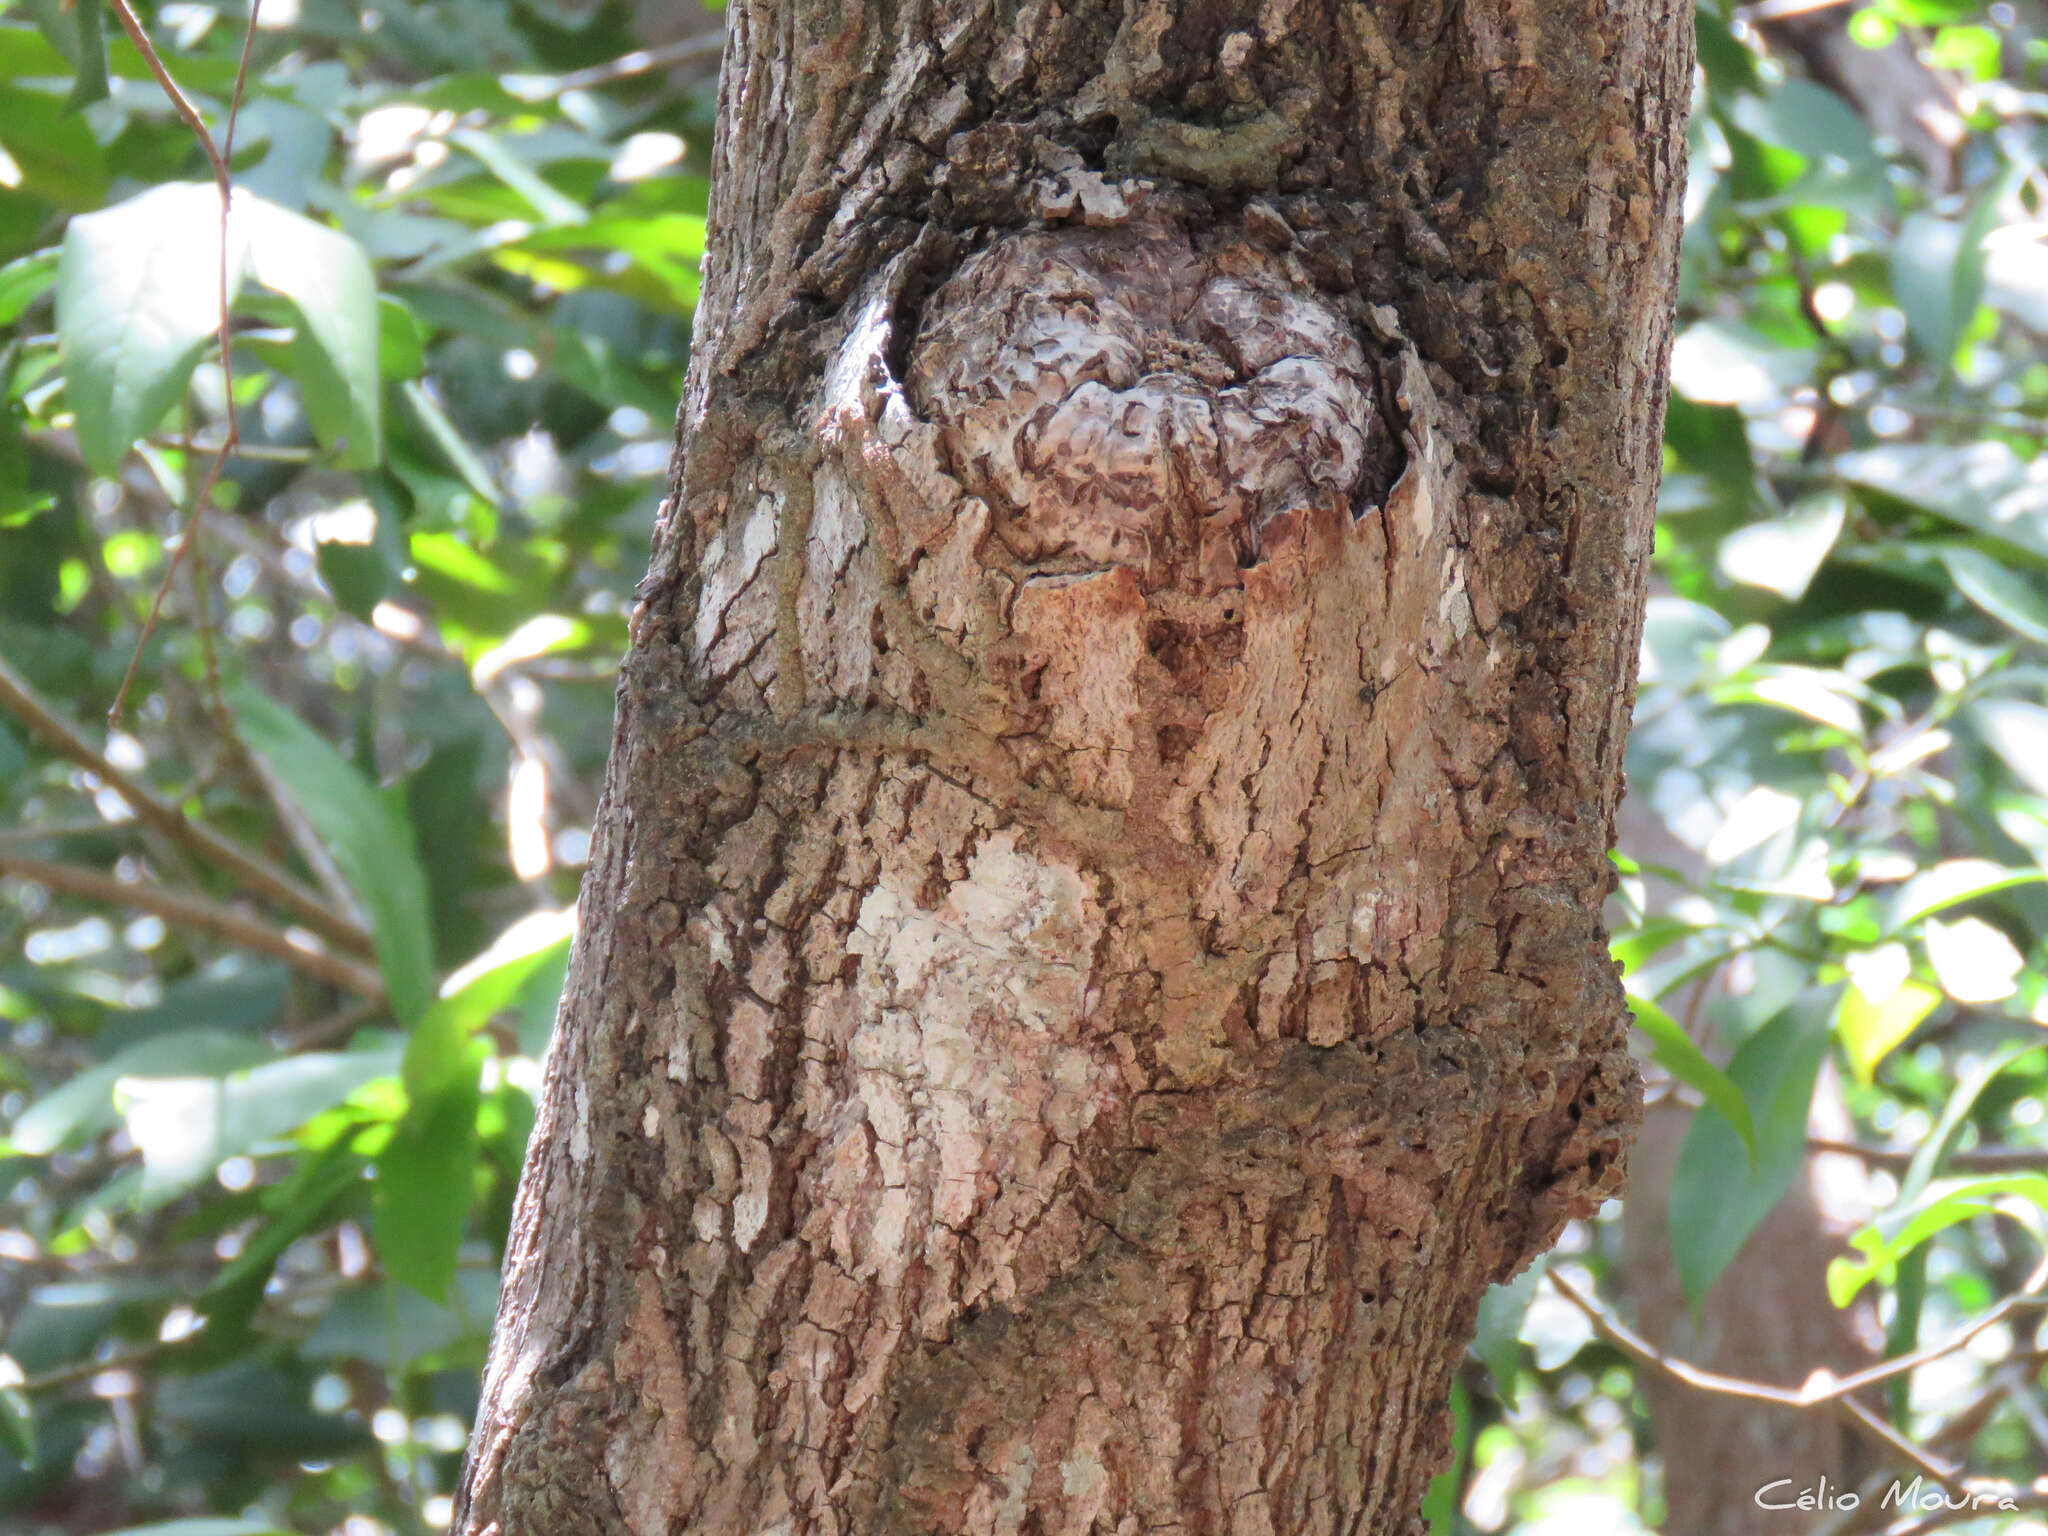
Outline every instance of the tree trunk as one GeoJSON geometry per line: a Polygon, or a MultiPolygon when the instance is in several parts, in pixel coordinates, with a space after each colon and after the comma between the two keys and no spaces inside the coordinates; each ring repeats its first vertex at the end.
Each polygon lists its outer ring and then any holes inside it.
{"type": "Polygon", "coordinates": [[[734,0],[707,272],[675,470],[622,677],[613,757],[456,1528],[499,1536],[1407,1531],[1448,1442],[1447,1390],[1480,1296],[1616,1189],[1638,1094],[1600,918],[1650,541],[1691,74],[1689,7],[1677,0],[1470,0],[1374,9],[1355,0],[734,0]]]}

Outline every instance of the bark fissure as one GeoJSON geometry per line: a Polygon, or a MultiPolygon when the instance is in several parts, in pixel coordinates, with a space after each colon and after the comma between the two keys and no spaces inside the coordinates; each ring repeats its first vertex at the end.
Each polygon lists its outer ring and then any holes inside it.
{"type": "Polygon", "coordinates": [[[621,682],[614,754],[458,1523],[472,1533],[1405,1532],[1447,1442],[1446,1392],[1479,1297],[1616,1188],[1637,1092],[1599,923],[1656,473],[1690,54],[1682,5],[1490,0],[1375,8],[1349,0],[746,0],[732,7],[710,257],[676,467],[621,682]]]}

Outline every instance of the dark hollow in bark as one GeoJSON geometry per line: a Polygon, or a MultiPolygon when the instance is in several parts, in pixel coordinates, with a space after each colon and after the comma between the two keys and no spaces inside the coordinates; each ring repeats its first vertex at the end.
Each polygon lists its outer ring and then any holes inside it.
{"type": "Polygon", "coordinates": [[[1600,924],[1657,476],[1691,59],[1688,8],[1671,0],[1374,5],[1339,0],[754,0],[731,9],[708,271],[674,474],[622,677],[613,755],[457,1527],[497,1535],[1406,1531],[1447,1445],[1446,1395],[1480,1295],[1617,1189],[1638,1092],[1600,924]]]}

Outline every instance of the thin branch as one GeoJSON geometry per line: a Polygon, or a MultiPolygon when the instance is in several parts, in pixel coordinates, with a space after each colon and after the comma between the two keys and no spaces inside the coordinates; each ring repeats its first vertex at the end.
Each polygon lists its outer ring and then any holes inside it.
{"type": "Polygon", "coordinates": [[[2048,1260],[2042,1261],[2019,1290],[2009,1294],[1945,1340],[1837,1379],[1825,1371],[1816,1371],[1799,1393],[1803,1405],[1829,1402],[1860,1389],[1908,1373],[1966,1346],[1971,1340],[1998,1323],[2016,1309],[2036,1303],[2044,1286],[2048,1286],[2048,1260]]]}
{"type": "Polygon", "coordinates": [[[100,1360],[82,1361],[26,1377],[16,1384],[19,1391],[37,1392],[90,1379],[104,1372],[121,1370],[145,1364],[163,1355],[171,1345],[159,1342],[100,1360]]]}
{"type": "MultiPolygon", "coordinates": [[[[1944,1161],[1944,1167],[1952,1170],[1981,1173],[2032,1171],[2048,1168],[2048,1148],[1997,1146],[1977,1148],[1950,1154],[1944,1161]]],[[[1916,1148],[1884,1148],[1821,1137],[1808,1137],[1808,1152],[1854,1156],[1872,1167],[1904,1171],[1916,1155],[1916,1148]]]]}
{"type": "Polygon", "coordinates": [[[176,550],[157,589],[120,686],[108,713],[109,722],[118,727],[129,694],[174,578],[195,541],[228,456],[240,441],[230,341],[229,227],[232,187],[229,158],[243,95],[261,0],[252,0],[225,128],[227,153],[217,146],[199,111],[176,84],[128,0],[108,0],[123,29],[145,61],[166,96],[194,134],[208,158],[220,197],[219,252],[217,275],[217,345],[224,386],[225,430],[222,442],[203,477],[176,550]]]}
{"type": "Polygon", "coordinates": [[[1997,1513],[2048,1509],[2048,1491],[2014,1488],[1994,1495],[1986,1491],[1970,1490],[1987,1499],[1996,1498],[2004,1502],[1979,1506],[1974,1498],[1955,1507],[1930,1512],[1926,1518],[1907,1525],[1888,1527],[1888,1536],[1923,1536],[1927,1533],[1970,1521],[1982,1521],[1997,1513]]]}
{"type": "Polygon", "coordinates": [[[127,830],[122,824],[96,819],[75,820],[0,828],[0,847],[36,844],[76,837],[123,836],[127,830]]]}
{"type": "Polygon", "coordinates": [[[377,1000],[386,996],[382,980],[376,970],[340,955],[302,947],[282,931],[229,906],[199,896],[159,886],[127,881],[87,868],[20,857],[0,849],[0,875],[10,875],[87,899],[132,907],[156,915],[169,923],[206,933],[274,957],[315,978],[377,1000]]]}
{"type": "Polygon", "coordinates": [[[706,58],[715,59],[723,52],[726,34],[721,30],[663,45],[633,51],[605,63],[566,73],[556,78],[554,85],[557,91],[592,89],[675,64],[706,58]]]}
{"type": "Polygon", "coordinates": [[[66,757],[88,770],[120,795],[140,821],[239,880],[251,894],[271,902],[337,946],[366,956],[372,952],[371,938],[362,928],[333,910],[319,896],[246,847],[188,816],[178,806],[161,798],[116,767],[67,720],[42,699],[35,689],[0,657],[0,704],[66,757]]]}
{"type": "MultiPolygon", "coordinates": [[[[236,456],[248,461],[300,465],[311,465],[322,456],[315,449],[243,444],[238,444],[234,449],[236,456]]],[[[210,441],[187,441],[153,438],[148,440],[152,447],[202,454],[218,454],[226,445],[225,439],[210,441]]]]}
{"type": "Polygon", "coordinates": [[[1597,1333],[1634,1360],[1696,1390],[1806,1412],[1824,1408],[1883,1451],[1903,1460],[1956,1496],[2024,1497],[2024,1489],[1999,1481],[1967,1478],[1960,1467],[1941,1461],[1902,1436],[1884,1420],[1847,1395],[1824,1373],[1815,1373],[1823,1390],[1789,1389],[1707,1370],[1665,1353],[1559,1274],[1555,1268],[1545,1269],[1545,1280],[1585,1315],[1597,1333]]]}
{"type": "Polygon", "coordinates": [[[1743,8],[1737,13],[1746,20],[1764,22],[1810,13],[1849,3],[1851,0],[1758,0],[1760,2],[1743,8]]]}
{"type": "Polygon", "coordinates": [[[1882,1417],[1849,1396],[1829,1400],[1829,1406],[1873,1443],[1887,1448],[1922,1474],[1947,1488],[1962,1491],[1965,1487],[1963,1470],[1958,1465],[1938,1458],[1913,1442],[1882,1417]]]}
{"type": "Polygon", "coordinates": [[[1711,1393],[1795,1409],[1807,1408],[1797,1389],[1785,1388],[1710,1371],[1665,1353],[1600,1304],[1573,1286],[1553,1267],[1545,1268],[1544,1277],[1564,1298],[1580,1310],[1602,1336],[1632,1358],[1649,1365],[1682,1384],[1711,1393]]]}

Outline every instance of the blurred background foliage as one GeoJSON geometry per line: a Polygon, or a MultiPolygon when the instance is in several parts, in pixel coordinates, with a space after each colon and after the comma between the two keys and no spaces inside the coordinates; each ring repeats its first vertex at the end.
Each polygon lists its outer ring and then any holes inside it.
{"type": "MultiPolygon", "coordinates": [[[[501,1242],[562,972],[610,728],[611,683],[665,473],[699,275],[719,18],[690,6],[503,0],[268,0],[257,17],[196,2],[137,7],[155,47],[219,135],[246,39],[252,52],[236,133],[232,382],[213,351],[220,228],[206,159],[137,51],[94,0],[0,3],[0,1397],[0,1527],[25,1532],[427,1532],[446,1524],[491,1319],[501,1242]],[[241,442],[189,547],[182,535],[230,420],[241,442]],[[102,723],[170,572],[119,726],[102,723]]],[[[1708,1446],[1658,1399],[1658,1350],[1705,1359],[1732,1304],[1818,1320],[1772,1381],[1923,1351],[1927,1360],[1867,1388],[1864,1469],[1913,1473],[1884,1433],[2005,1490],[2019,1507],[1955,1529],[2048,1532],[2048,1331],[2034,1308],[2048,1201],[2048,283],[2048,11],[2012,0],[1703,7],[1679,335],[1615,925],[1655,1102],[1672,1142],[1629,1210],[1571,1230],[1549,1267],[1493,1294],[1458,1394],[1458,1460],[1431,1497],[1436,1532],[1706,1531],[1677,1474],[1708,1446]],[[1756,1237],[1789,1208],[1813,1242],[1756,1237]]],[[[1840,1508],[1764,1518],[1784,1530],[1881,1529],[1840,1508]]],[[[1892,1512],[1912,1530],[1954,1525],[1955,1510],[1892,1512]]]]}

